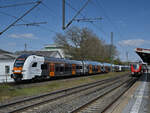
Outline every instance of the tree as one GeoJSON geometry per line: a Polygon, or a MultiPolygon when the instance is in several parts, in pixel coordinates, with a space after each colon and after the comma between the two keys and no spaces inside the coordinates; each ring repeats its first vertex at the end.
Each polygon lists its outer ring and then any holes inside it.
{"type": "MultiPolygon", "coordinates": [[[[110,45],[105,44],[105,42],[101,40],[100,39],[99,37],[90,30],[87,28],[81,28],[81,29],[77,27],[73,27],[69,29],[63,34],[59,33],[56,34],[55,38],[55,43],[63,48],[64,51],[67,56],[71,56],[71,59],[82,60],[89,60],[98,61],[102,62],[105,61],[109,62],[110,60],[110,45]]],[[[114,46],[113,48],[113,52],[112,53],[114,57],[116,53],[116,49],[114,46]]]]}
{"type": "Polygon", "coordinates": [[[104,49],[105,47],[104,52],[104,59],[105,57],[104,61],[109,62],[111,62],[112,59],[113,61],[118,54],[118,52],[115,46],[113,46],[110,44],[105,44],[104,47],[105,45],[104,49]]]}
{"type": "Polygon", "coordinates": [[[119,65],[123,65],[123,64],[119,58],[118,58],[116,59],[115,59],[113,63],[119,65]]]}

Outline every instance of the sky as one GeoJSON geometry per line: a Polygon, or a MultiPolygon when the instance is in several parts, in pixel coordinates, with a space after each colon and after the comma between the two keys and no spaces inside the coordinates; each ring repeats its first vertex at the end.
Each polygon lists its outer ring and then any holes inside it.
{"type": "MultiPolygon", "coordinates": [[[[149,4],[150,6],[150,0],[90,0],[88,4],[76,18],[76,19],[83,18],[96,18],[101,17],[102,19],[92,23],[88,22],[78,22],[74,21],[69,27],[76,26],[81,28],[86,27],[93,31],[99,38],[105,41],[105,43],[110,44],[110,35],[113,31],[113,44],[116,46],[119,53],[118,57],[123,61],[127,61],[127,53],[128,55],[128,61],[137,61],[141,58],[135,53],[134,49],[138,47],[141,48],[145,48],[150,49],[150,9],[149,4]]],[[[0,49],[6,50],[12,52],[25,50],[24,49],[25,42],[27,45],[27,50],[41,50],[45,45],[54,43],[54,38],[56,33],[64,33],[64,30],[62,30],[62,0],[42,0],[42,3],[34,9],[17,23],[2,34],[0,36],[0,49]],[[46,22],[46,24],[41,24],[38,26],[30,26],[20,25],[18,24],[34,23],[37,22],[46,22]]],[[[31,2],[35,2],[38,0],[0,0],[0,33],[11,24],[18,18],[20,17],[27,11],[35,5],[35,3],[26,5],[11,7],[6,7],[6,6],[14,4],[26,3],[31,2]]],[[[66,18],[65,25],[69,22],[77,12],[88,0],[66,0],[66,18]]]]}

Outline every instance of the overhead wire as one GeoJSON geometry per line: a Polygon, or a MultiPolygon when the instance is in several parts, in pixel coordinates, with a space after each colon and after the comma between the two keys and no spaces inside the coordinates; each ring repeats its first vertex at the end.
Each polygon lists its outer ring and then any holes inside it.
{"type": "MultiPolygon", "coordinates": [[[[7,13],[3,12],[0,11],[0,14],[2,14],[6,16],[7,16],[11,17],[15,19],[19,18],[15,16],[7,13]]],[[[52,32],[56,33],[56,32],[50,29],[48,29],[44,27],[40,26],[35,26],[38,27],[39,27],[50,32],[52,32]]],[[[32,23],[23,19],[20,19],[20,20],[28,25],[28,23],[32,23]]],[[[34,3],[36,3],[35,1],[34,3]]],[[[41,3],[43,3],[42,1],[41,3]]],[[[24,23],[24,25],[25,25],[25,24],[24,23]]]]}
{"type": "MultiPolygon", "coordinates": [[[[71,5],[71,4],[66,1],[65,4],[66,2],[66,6],[67,5],[73,10],[76,12],[79,11],[71,5]]],[[[81,13],[79,14],[84,18],[86,18],[86,16],[81,13]]]]}
{"type": "MultiPolygon", "coordinates": [[[[50,14],[52,14],[52,12],[53,12],[53,16],[57,16],[56,13],[54,13],[55,12],[44,3],[42,1],[41,5],[42,5],[47,9],[50,14]]],[[[53,30],[42,26],[43,27],[39,26],[42,28],[51,32],[56,33],[57,33],[57,32],[53,30]]]]}
{"type": "Polygon", "coordinates": [[[98,29],[106,36],[108,36],[108,35],[103,29],[92,22],[89,22],[98,29]]]}
{"type": "MultiPolygon", "coordinates": [[[[13,18],[17,19],[17,17],[9,14],[8,13],[0,12],[2,14],[13,18]]],[[[56,33],[56,32],[50,29],[48,29],[42,26],[37,26],[35,27],[39,27],[50,32],[52,32],[56,33]]],[[[30,23],[29,21],[22,19],[21,20],[21,21],[27,24],[30,23]]]]}
{"type": "MultiPolygon", "coordinates": [[[[2,14],[6,16],[13,17],[11,18],[17,19],[18,17],[12,15],[7,13],[3,12],[0,11],[0,14],[2,14]]],[[[28,23],[28,22],[22,19],[21,20],[22,22],[27,23],[28,23]]]]}
{"type": "Polygon", "coordinates": [[[33,23],[21,24],[16,24],[13,26],[41,26],[38,24],[47,24],[47,22],[31,22],[33,23]]]}
{"type": "Polygon", "coordinates": [[[69,22],[66,26],[66,29],[74,20],[81,12],[88,4],[90,1],[91,0],[87,0],[85,3],[77,12],[69,22]]]}
{"type": "Polygon", "coordinates": [[[36,3],[38,4],[36,4],[31,8],[28,10],[22,15],[9,25],[3,30],[0,32],[0,36],[1,35],[9,29],[20,20],[29,13],[35,8],[39,5],[41,4],[39,3],[43,2],[41,0],[36,3]]]}
{"type": "MultiPolygon", "coordinates": [[[[12,7],[18,6],[31,4],[36,3],[38,2],[36,1],[37,2],[33,2],[21,3],[11,5],[1,6],[0,5],[1,8],[12,7]]],[[[92,22],[90,22],[90,23],[102,32],[106,35],[107,33],[102,30],[103,29],[99,27],[92,22]]],[[[79,11],[71,5],[71,4],[66,1],[66,4],[72,9],[77,12],[79,11]]],[[[51,12],[53,12],[45,3],[41,2],[41,4],[45,7],[51,12]]],[[[10,16],[16,19],[17,17],[10,15],[5,13],[5,15],[10,16]]],[[[87,17],[80,12],[80,15],[84,16],[82,17],[85,18],[87,17]]],[[[55,32],[56,31],[50,30],[51,32],[55,32]]],[[[25,21],[21,19],[21,21],[25,22],[25,21]]],[[[2,13],[1,11],[0,13],[2,13]]],[[[53,14],[55,14],[54,12],[53,14]]],[[[88,1],[89,1],[90,0],[88,0],[88,1]]],[[[88,2],[87,1],[87,3],[88,3],[88,2]]],[[[4,13],[3,12],[3,14],[4,14],[4,13]]]]}
{"type": "MultiPolygon", "coordinates": [[[[92,22],[89,23],[92,25],[100,31],[106,36],[108,36],[108,35],[103,29],[99,27],[95,24],[92,22]]],[[[77,12],[78,10],[75,8],[70,4],[66,1],[66,5],[67,5],[73,10],[77,12]]],[[[81,13],[79,14],[84,18],[86,18],[86,16],[81,13]]]]}
{"type": "Polygon", "coordinates": [[[96,6],[97,5],[98,8],[100,8],[100,6],[103,11],[103,13],[106,18],[114,28],[115,29],[116,29],[120,37],[122,37],[122,36],[119,30],[118,31],[118,27],[113,23],[111,19],[108,15],[104,8],[100,3],[98,0],[95,1],[96,3],[95,5],[94,1],[90,1],[92,2],[90,3],[94,3],[92,4],[96,6]]]}
{"type": "Polygon", "coordinates": [[[38,3],[38,1],[34,2],[31,2],[21,3],[8,5],[2,6],[0,6],[0,8],[3,8],[14,7],[27,5],[38,3]]]}
{"type": "Polygon", "coordinates": [[[53,16],[57,16],[55,12],[54,14],[54,11],[44,3],[42,1],[41,5],[42,5],[46,8],[47,8],[50,13],[52,14],[53,11],[53,16]]]}

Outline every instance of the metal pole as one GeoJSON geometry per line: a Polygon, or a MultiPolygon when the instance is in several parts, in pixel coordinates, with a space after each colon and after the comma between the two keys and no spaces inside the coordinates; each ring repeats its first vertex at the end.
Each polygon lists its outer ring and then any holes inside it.
{"type": "Polygon", "coordinates": [[[128,56],[128,51],[126,51],[126,55],[127,61],[127,65],[129,65],[128,56]]]}
{"type": "Polygon", "coordinates": [[[62,0],[62,28],[64,31],[65,27],[65,0],[62,0]]]}
{"type": "Polygon", "coordinates": [[[69,28],[68,27],[74,20],[80,13],[88,4],[90,1],[91,0],[88,0],[83,6],[75,15],[68,23],[65,27],[65,28],[69,28]]]}
{"type": "Polygon", "coordinates": [[[8,74],[6,74],[6,84],[7,82],[7,78],[8,74]]]}
{"type": "Polygon", "coordinates": [[[24,51],[27,51],[27,44],[25,42],[24,47],[24,51]]]}
{"type": "Polygon", "coordinates": [[[41,3],[41,1],[38,1],[36,5],[35,5],[30,9],[26,12],[20,17],[17,19],[11,24],[7,27],[1,32],[0,31],[0,35],[1,35],[6,31],[13,26],[20,20],[29,13],[41,3]]]}
{"type": "Polygon", "coordinates": [[[110,55],[111,59],[111,71],[113,71],[112,65],[113,63],[113,32],[111,32],[111,47],[110,45],[111,49],[111,57],[110,55]]]}

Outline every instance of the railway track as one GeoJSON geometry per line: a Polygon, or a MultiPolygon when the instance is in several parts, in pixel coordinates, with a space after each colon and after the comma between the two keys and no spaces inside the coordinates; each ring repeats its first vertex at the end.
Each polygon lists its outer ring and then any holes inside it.
{"type": "MultiPolygon", "coordinates": [[[[35,107],[37,109],[38,106],[44,105],[48,105],[48,103],[51,103],[54,105],[55,105],[59,104],[55,101],[60,101],[61,99],[68,98],[68,96],[76,95],[73,97],[81,97],[83,96],[92,94],[92,92],[96,92],[101,91],[105,89],[107,89],[107,87],[112,86],[115,84],[116,84],[120,85],[116,87],[119,87],[122,83],[123,85],[123,80],[127,82],[130,78],[126,76],[119,76],[121,77],[116,77],[104,80],[102,80],[88,84],[81,85],[76,87],[62,90],[54,92],[44,94],[32,97],[26,98],[19,100],[7,103],[0,104],[0,112],[3,113],[12,113],[17,112],[28,111],[26,112],[33,111],[31,112],[35,111],[35,107]],[[54,104],[52,103],[54,102],[56,102],[56,104],[54,104]],[[120,82],[121,80],[122,82],[120,82]],[[78,96],[79,95],[81,96],[78,96]]],[[[75,108],[74,111],[71,112],[76,112],[77,108],[75,111],[75,108]]],[[[65,113],[66,113],[65,109],[64,112],[65,113]]],[[[112,88],[111,90],[113,90],[112,88]]]]}
{"type": "MultiPolygon", "coordinates": [[[[0,85],[6,85],[13,86],[14,90],[16,88],[25,88],[30,87],[43,85],[48,84],[51,82],[60,81],[58,82],[64,81],[73,80],[77,80],[81,78],[82,77],[83,78],[87,78],[91,76],[89,75],[85,76],[78,76],[74,77],[70,76],[60,77],[54,77],[50,79],[37,81],[25,80],[19,83],[12,82],[8,83],[0,83],[0,85]]],[[[94,76],[98,76],[96,75],[91,75],[94,76]]]]}
{"type": "Polygon", "coordinates": [[[103,113],[115,102],[133,85],[136,80],[137,79],[132,79],[129,81],[127,81],[123,82],[120,86],[116,86],[113,88],[109,88],[111,89],[94,98],[86,103],[85,103],[79,107],[75,109],[72,111],[70,112],[73,113],[103,113]]]}
{"type": "MultiPolygon", "coordinates": [[[[23,81],[20,83],[11,82],[9,83],[0,83],[0,85],[8,85],[13,86],[14,90],[16,88],[24,88],[36,86],[40,85],[38,86],[48,84],[51,82],[60,81],[61,82],[62,81],[66,81],[67,82],[69,80],[76,80],[81,79],[81,77],[84,79],[85,78],[91,77],[91,75],[88,75],[86,76],[78,76],[74,77],[70,76],[62,77],[55,77],[50,79],[37,81],[33,81],[33,82],[30,80],[23,81]]],[[[125,74],[121,76],[127,75],[128,74],[125,74]]],[[[92,75],[93,76],[99,76],[97,75],[92,75]]],[[[121,75],[116,75],[119,76],[121,75]]]]}

